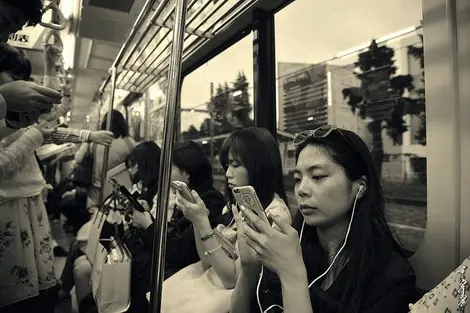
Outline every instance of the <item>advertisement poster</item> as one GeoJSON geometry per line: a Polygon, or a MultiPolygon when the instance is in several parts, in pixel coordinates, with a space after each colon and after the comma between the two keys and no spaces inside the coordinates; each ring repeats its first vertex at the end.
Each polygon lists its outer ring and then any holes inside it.
{"type": "MultiPolygon", "coordinates": [[[[33,27],[25,27],[13,34],[10,34],[9,39],[7,43],[12,46],[18,48],[25,49],[40,50],[44,50],[43,41],[43,37],[46,33],[46,29],[38,24],[33,27]]],[[[49,21],[51,18],[51,13],[53,13],[49,10],[45,12],[45,13],[42,19],[45,21],[49,21]]]]}

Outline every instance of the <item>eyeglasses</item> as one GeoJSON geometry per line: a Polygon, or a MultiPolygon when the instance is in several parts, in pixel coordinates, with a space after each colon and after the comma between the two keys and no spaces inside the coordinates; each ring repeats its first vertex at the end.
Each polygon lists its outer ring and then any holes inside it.
{"type": "Polygon", "coordinates": [[[297,147],[305,142],[307,139],[312,138],[325,138],[328,136],[335,130],[343,137],[348,144],[352,147],[351,143],[349,141],[344,135],[340,129],[332,125],[323,125],[313,130],[309,130],[303,131],[295,135],[293,142],[294,146],[297,147]]]}

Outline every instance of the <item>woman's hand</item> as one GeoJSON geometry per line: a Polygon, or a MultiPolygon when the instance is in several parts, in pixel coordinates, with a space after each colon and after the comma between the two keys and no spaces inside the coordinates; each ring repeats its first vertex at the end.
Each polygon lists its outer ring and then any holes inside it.
{"type": "Polygon", "coordinates": [[[279,217],[279,215],[273,214],[270,216],[282,232],[278,231],[262,220],[251,210],[242,207],[242,213],[245,218],[252,222],[259,232],[250,227],[246,222],[242,227],[247,238],[246,243],[254,250],[259,261],[265,266],[277,274],[280,278],[287,277],[291,278],[296,276],[300,269],[305,268],[302,256],[302,252],[297,231],[279,217]]]}
{"type": "Polygon", "coordinates": [[[206,207],[204,202],[202,201],[197,192],[193,190],[191,192],[195,201],[195,203],[189,201],[185,199],[179,191],[176,191],[176,201],[177,205],[182,211],[185,217],[189,220],[194,224],[197,225],[202,222],[208,220],[209,211],[206,207]]]}
{"type": "Polygon", "coordinates": [[[238,246],[240,257],[240,261],[242,266],[247,268],[250,267],[255,267],[261,265],[260,261],[258,259],[255,251],[251,247],[247,245],[247,238],[244,232],[243,224],[244,224],[243,220],[235,205],[232,205],[231,209],[236,223],[237,228],[238,246]]]}
{"type": "Polygon", "coordinates": [[[110,146],[111,145],[113,140],[114,140],[114,136],[112,132],[102,130],[104,131],[93,131],[90,133],[89,140],[94,143],[106,146],[110,146]]]}
{"type": "Polygon", "coordinates": [[[42,134],[44,139],[46,139],[50,137],[56,130],[56,128],[47,128],[42,125],[37,124],[37,125],[32,126],[39,130],[42,134]]]}
{"type": "Polygon", "coordinates": [[[144,212],[141,212],[135,209],[133,209],[132,220],[132,224],[135,228],[142,229],[147,229],[153,222],[150,212],[150,208],[146,200],[138,200],[138,202],[142,205],[145,210],[144,212]]]}
{"type": "MultiPolygon", "coordinates": [[[[167,222],[171,222],[176,206],[176,194],[170,191],[169,198],[168,197],[167,217],[167,222]]],[[[153,199],[153,205],[150,211],[151,215],[155,218],[156,217],[157,209],[157,204],[158,194],[156,194],[153,199]]]]}
{"type": "Polygon", "coordinates": [[[176,202],[177,202],[176,198],[176,194],[170,191],[168,202],[167,215],[167,222],[169,222],[172,220],[173,216],[176,206],[176,202]]]}

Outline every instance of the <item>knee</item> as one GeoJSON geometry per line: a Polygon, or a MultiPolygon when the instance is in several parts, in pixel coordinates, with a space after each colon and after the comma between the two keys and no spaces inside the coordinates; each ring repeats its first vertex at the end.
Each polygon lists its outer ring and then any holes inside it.
{"type": "Polygon", "coordinates": [[[90,276],[92,272],[92,268],[91,264],[86,257],[87,256],[82,256],[78,258],[77,258],[74,263],[74,273],[76,277],[83,277],[90,276]]]}

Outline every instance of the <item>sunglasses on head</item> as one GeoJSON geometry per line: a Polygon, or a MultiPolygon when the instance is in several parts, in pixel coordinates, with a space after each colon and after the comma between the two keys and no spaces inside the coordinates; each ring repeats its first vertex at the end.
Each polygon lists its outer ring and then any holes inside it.
{"type": "Polygon", "coordinates": [[[333,131],[337,131],[346,141],[349,145],[351,145],[349,141],[344,135],[340,129],[332,125],[324,125],[312,130],[306,130],[299,133],[295,135],[293,142],[294,146],[296,147],[302,144],[307,140],[310,138],[325,138],[330,135],[333,131]]]}

